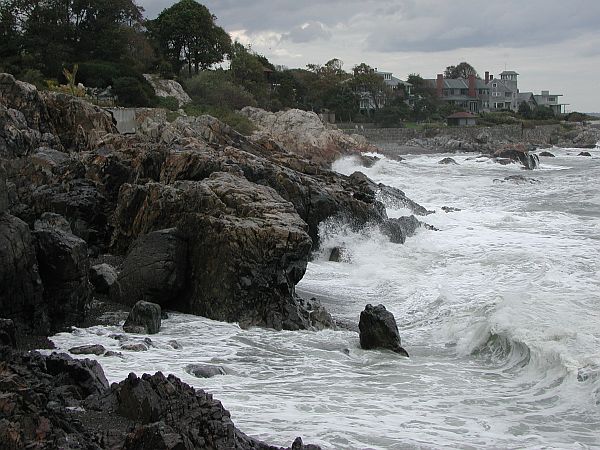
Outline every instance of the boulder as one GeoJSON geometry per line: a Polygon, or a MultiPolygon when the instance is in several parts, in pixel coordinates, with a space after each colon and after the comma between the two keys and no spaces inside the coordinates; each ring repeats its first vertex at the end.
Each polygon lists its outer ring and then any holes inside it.
{"type": "Polygon", "coordinates": [[[401,244],[405,243],[407,237],[413,236],[421,226],[421,222],[413,215],[409,216],[405,216],[398,218],[387,219],[379,225],[381,232],[389,238],[391,243],[399,243],[401,244]]]}
{"type": "Polygon", "coordinates": [[[48,309],[42,298],[43,289],[32,236],[26,222],[4,212],[0,217],[0,271],[0,310],[3,316],[14,320],[19,325],[23,325],[35,332],[42,334],[50,331],[50,325],[48,317],[48,309]]]}
{"type": "Polygon", "coordinates": [[[521,175],[510,175],[512,176],[508,176],[503,179],[494,179],[493,182],[496,183],[503,183],[524,184],[537,184],[541,182],[537,179],[525,177],[521,175]]]}
{"type": "Polygon", "coordinates": [[[585,151],[580,152],[577,156],[583,156],[588,157],[592,156],[589,152],[585,151]]]}
{"type": "Polygon", "coordinates": [[[109,294],[112,287],[115,283],[118,276],[116,271],[113,267],[106,263],[102,263],[92,266],[90,269],[89,278],[90,276],[90,281],[95,288],[96,292],[104,294],[109,294]]]}
{"type": "Polygon", "coordinates": [[[65,230],[65,223],[54,216],[45,216],[42,220],[36,221],[34,234],[37,260],[39,264],[40,275],[44,285],[44,300],[48,308],[48,315],[54,331],[83,322],[86,307],[91,299],[91,287],[89,281],[89,267],[88,248],[86,242],[82,239],[65,230]]]}
{"type": "Polygon", "coordinates": [[[446,213],[457,212],[462,210],[459,208],[446,206],[442,206],[442,211],[444,211],[446,213]]]}
{"type": "Polygon", "coordinates": [[[99,356],[104,354],[106,350],[103,346],[98,344],[88,345],[74,347],[67,350],[72,354],[80,355],[85,354],[93,354],[99,356]]]}
{"type": "Polygon", "coordinates": [[[126,304],[131,305],[140,300],[144,300],[158,304],[164,307],[170,306],[179,299],[181,293],[186,284],[188,257],[188,245],[184,236],[174,228],[169,228],[148,233],[139,237],[132,246],[124,262],[116,281],[111,290],[111,296],[115,301],[126,304]]]}
{"type": "Polygon", "coordinates": [[[359,324],[361,348],[368,350],[379,348],[388,349],[407,357],[409,356],[405,349],[401,345],[401,340],[395,319],[392,313],[386,310],[385,306],[379,305],[374,307],[369,303],[361,313],[359,324]]]}
{"type": "Polygon", "coordinates": [[[158,97],[173,97],[177,100],[180,107],[192,102],[192,100],[179,83],[174,80],[165,79],[161,79],[154,75],[150,74],[144,74],[144,78],[151,84],[155,92],[158,97]]]}
{"type": "Polygon", "coordinates": [[[328,260],[334,262],[341,262],[343,258],[342,257],[344,250],[342,247],[336,246],[331,249],[330,252],[328,260]]]}
{"type": "Polygon", "coordinates": [[[149,347],[142,343],[130,343],[128,344],[123,344],[119,347],[123,350],[125,350],[135,352],[147,351],[149,347]]]}
{"type": "Polygon", "coordinates": [[[311,247],[310,237],[306,233],[306,225],[298,216],[292,205],[284,200],[271,188],[251,183],[243,177],[217,172],[198,182],[176,182],[168,186],[156,183],[149,183],[143,186],[125,185],[120,194],[119,206],[115,212],[115,241],[169,227],[175,227],[188,243],[188,252],[185,288],[177,297],[176,304],[162,306],[219,320],[239,322],[242,327],[263,326],[278,329],[290,329],[309,328],[308,312],[301,308],[294,296],[294,287],[304,274],[311,247]]]}
{"type": "Polygon", "coordinates": [[[184,370],[188,373],[198,378],[210,378],[217,375],[225,375],[226,373],[225,369],[221,366],[217,366],[208,364],[191,364],[186,366],[184,370]]]}
{"type": "Polygon", "coordinates": [[[339,130],[326,127],[316,113],[297,109],[291,109],[274,113],[248,106],[242,109],[241,113],[250,119],[258,128],[261,133],[275,140],[278,144],[295,153],[319,164],[327,165],[343,155],[359,154],[363,152],[375,152],[377,148],[369,144],[363,136],[346,134],[339,130]]]}
{"type": "Polygon", "coordinates": [[[538,155],[530,153],[524,145],[508,145],[494,152],[492,156],[497,159],[500,164],[504,160],[521,163],[525,169],[532,170],[539,167],[539,159],[538,155]]]}
{"type": "Polygon", "coordinates": [[[4,168],[0,165],[0,215],[7,211],[9,206],[8,188],[6,184],[6,172],[4,168]]]}
{"type": "Polygon", "coordinates": [[[157,304],[144,301],[138,301],[133,307],[123,326],[124,331],[131,333],[150,334],[155,334],[160,331],[161,321],[161,307],[157,304]]]}
{"type": "Polygon", "coordinates": [[[5,346],[16,347],[16,338],[15,325],[13,320],[0,318],[0,346],[5,346]]]}
{"type": "Polygon", "coordinates": [[[541,151],[538,156],[543,157],[555,157],[555,155],[550,152],[546,151],[541,151]]]}
{"type": "Polygon", "coordinates": [[[438,160],[438,164],[447,165],[458,165],[458,164],[453,158],[447,157],[439,161],[438,160]]]}

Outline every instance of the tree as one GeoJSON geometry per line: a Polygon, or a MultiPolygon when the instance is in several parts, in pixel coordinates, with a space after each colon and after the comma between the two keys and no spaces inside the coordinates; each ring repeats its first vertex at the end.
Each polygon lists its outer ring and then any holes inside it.
{"type": "Polygon", "coordinates": [[[208,9],[194,0],[180,0],[179,2],[161,12],[157,19],[148,22],[148,28],[152,36],[156,41],[160,49],[171,63],[177,73],[185,63],[188,67],[188,71],[191,75],[193,67],[196,74],[202,69],[206,69],[216,63],[222,62],[231,51],[231,40],[228,34],[220,27],[215,24],[216,17],[210,13],[208,9]]]}
{"type": "Polygon", "coordinates": [[[461,62],[456,66],[448,66],[444,73],[445,78],[455,79],[460,78],[467,78],[471,75],[475,75],[476,78],[480,78],[477,72],[469,63],[465,62],[461,62]]]}
{"type": "Polygon", "coordinates": [[[360,99],[366,99],[370,106],[367,110],[367,114],[371,115],[371,109],[377,109],[385,105],[386,100],[389,95],[389,90],[382,77],[376,74],[374,69],[373,69],[365,63],[362,63],[354,67],[354,75],[348,82],[360,99]]]}

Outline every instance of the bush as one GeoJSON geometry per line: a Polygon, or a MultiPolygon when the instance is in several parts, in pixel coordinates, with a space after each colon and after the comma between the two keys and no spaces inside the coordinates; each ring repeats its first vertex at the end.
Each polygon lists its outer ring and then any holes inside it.
{"type": "Polygon", "coordinates": [[[193,77],[185,80],[184,85],[185,90],[196,103],[216,107],[224,108],[233,110],[242,108],[246,106],[257,106],[257,103],[252,94],[243,87],[232,82],[224,71],[205,71],[193,77]]]}
{"type": "Polygon", "coordinates": [[[18,78],[21,80],[36,86],[38,90],[45,88],[45,83],[43,75],[40,70],[34,69],[28,69],[18,78]]]}
{"type": "Polygon", "coordinates": [[[167,110],[171,111],[175,111],[179,109],[179,104],[178,100],[174,97],[170,96],[166,96],[168,97],[159,97],[158,100],[158,107],[167,109],[167,110]]]}
{"type": "Polygon", "coordinates": [[[77,75],[78,77],[78,81],[87,87],[102,88],[113,85],[115,79],[124,76],[117,65],[112,63],[99,61],[94,61],[90,62],[84,62],[80,63],[77,75]]]}
{"type": "Polygon", "coordinates": [[[245,116],[236,111],[228,109],[195,104],[189,104],[184,107],[185,113],[191,116],[210,115],[220,120],[228,125],[241,134],[246,135],[252,134],[256,129],[253,123],[245,116]]]}
{"type": "MultiPolygon", "coordinates": [[[[118,103],[120,106],[133,107],[146,107],[153,106],[157,103],[153,92],[150,94],[147,88],[138,78],[132,77],[122,77],[114,79],[113,91],[118,99],[118,103]]],[[[152,90],[151,85],[149,90],[152,90]]]]}

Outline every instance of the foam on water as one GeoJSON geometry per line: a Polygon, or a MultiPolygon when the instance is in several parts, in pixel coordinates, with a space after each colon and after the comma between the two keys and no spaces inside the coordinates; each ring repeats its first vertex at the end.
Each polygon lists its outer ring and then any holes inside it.
{"type": "MultiPolygon", "coordinates": [[[[578,149],[552,149],[557,158],[541,158],[541,170],[525,172],[516,165],[502,166],[470,154],[409,156],[402,163],[383,158],[368,169],[349,158],[336,162],[335,169],[347,175],[359,169],[378,182],[395,186],[435,213],[422,219],[441,231],[421,230],[404,245],[391,244],[375,227],[356,232],[339,223],[326,222],[320,228],[324,251],[315,256],[298,288],[301,293],[321,298],[338,318],[356,323],[365,303],[382,303],[396,315],[404,346],[412,356],[405,360],[392,353],[360,350],[357,333],[351,331],[279,332],[259,329],[241,330],[238,326],[181,314],[172,314],[158,335],[150,336],[156,345],[147,352],[123,352],[123,357],[99,358],[111,382],[122,379],[130,372],[172,372],[194,386],[209,390],[231,410],[234,421],[245,432],[273,443],[289,444],[297,434],[326,448],[584,448],[600,446],[600,220],[600,196],[595,185],[600,164],[600,149],[591,150],[592,158],[577,157],[578,149]],[[184,371],[185,365],[202,362],[224,366],[228,375],[198,380],[184,371]],[[328,262],[328,247],[343,246],[345,262],[328,262]],[[539,182],[519,184],[495,181],[519,174],[539,182]],[[444,156],[453,157],[459,165],[437,165],[444,156]],[[184,348],[175,351],[167,342],[175,338],[184,348]],[[458,212],[443,213],[441,206],[461,208],[458,212]]],[[[54,336],[58,348],[97,342],[118,351],[118,341],[108,336],[123,331],[117,327],[95,327],[54,336]]],[[[388,208],[389,217],[399,217],[410,212],[388,208]]]]}

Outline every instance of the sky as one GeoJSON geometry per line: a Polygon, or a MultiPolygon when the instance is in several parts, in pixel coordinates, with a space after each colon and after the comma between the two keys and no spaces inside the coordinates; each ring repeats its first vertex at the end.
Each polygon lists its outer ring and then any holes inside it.
{"type": "MultiPolygon", "coordinates": [[[[388,71],[402,79],[415,72],[426,78],[434,78],[448,66],[467,61],[483,76],[486,70],[497,77],[504,69],[519,72],[519,88],[521,92],[549,90],[551,94],[563,94],[562,102],[568,104],[567,111],[600,112],[600,0],[510,0],[492,1],[470,0],[204,0],[203,4],[217,17],[216,23],[242,43],[251,45],[253,50],[267,57],[273,64],[302,69],[309,63],[323,64],[334,57],[342,60],[346,71],[363,62],[382,71],[388,71]]],[[[175,0],[138,0],[149,18],[154,18],[165,8],[174,4],[175,0]]]]}

